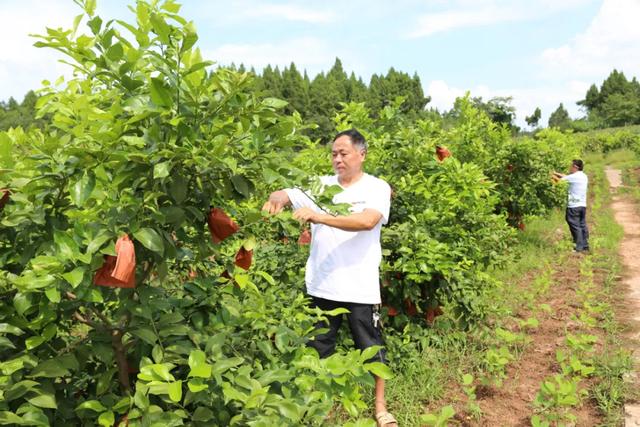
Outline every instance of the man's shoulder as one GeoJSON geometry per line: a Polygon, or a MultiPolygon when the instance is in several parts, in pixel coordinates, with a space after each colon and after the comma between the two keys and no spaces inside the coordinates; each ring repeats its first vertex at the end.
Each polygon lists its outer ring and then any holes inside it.
{"type": "Polygon", "coordinates": [[[381,188],[385,188],[390,190],[390,186],[389,185],[386,181],[382,179],[369,174],[365,174],[364,177],[367,181],[368,186],[369,185],[374,186],[381,188]]]}
{"type": "Polygon", "coordinates": [[[338,179],[337,175],[324,175],[318,177],[323,185],[334,185],[338,184],[338,179]]]}

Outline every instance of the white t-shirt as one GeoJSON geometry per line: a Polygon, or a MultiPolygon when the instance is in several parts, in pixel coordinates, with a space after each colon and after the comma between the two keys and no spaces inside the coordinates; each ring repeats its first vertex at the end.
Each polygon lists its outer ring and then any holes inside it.
{"type": "MultiPolygon", "coordinates": [[[[358,213],[366,209],[374,209],[383,216],[373,229],[355,232],[347,231],[321,224],[311,224],[312,239],[310,255],[306,265],[305,280],[308,294],[314,296],[334,301],[370,304],[377,304],[381,303],[379,277],[379,267],[381,260],[380,234],[382,225],[388,222],[390,206],[390,187],[386,182],[365,173],[358,181],[334,196],[333,203],[349,203],[351,212],[358,213]]],[[[323,212],[301,189],[285,189],[294,208],[307,207],[323,212]]],[[[338,176],[322,176],[320,181],[325,185],[339,185],[338,176]]]]}
{"type": "Polygon", "coordinates": [[[588,177],[583,171],[578,171],[561,178],[569,183],[568,196],[568,208],[583,207],[587,207],[587,199],[588,177]]]}

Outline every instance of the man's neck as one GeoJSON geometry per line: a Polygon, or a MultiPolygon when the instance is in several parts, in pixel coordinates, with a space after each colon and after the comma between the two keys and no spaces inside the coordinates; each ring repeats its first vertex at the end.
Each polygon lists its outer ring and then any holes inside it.
{"type": "Polygon", "coordinates": [[[361,171],[360,172],[353,175],[354,176],[342,177],[338,176],[338,181],[341,186],[346,188],[354,184],[361,179],[365,172],[361,171]]]}

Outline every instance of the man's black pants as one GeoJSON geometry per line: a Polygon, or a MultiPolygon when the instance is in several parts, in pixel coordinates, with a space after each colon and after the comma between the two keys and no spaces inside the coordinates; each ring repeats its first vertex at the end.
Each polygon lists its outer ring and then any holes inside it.
{"type": "Polygon", "coordinates": [[[589,244],[588,242],[589,234],[586,221],[586,207],[566,208],[566,219],[572,236],[576,251],[583,251],[589,249],[589,244]]]}
{"type": "MultiPolygon", "coordinates": [[[[320,308],[324,311],[330,311],[339,308],[346,308],[351,312],[346,314],[353,339],[357,348],[362,350],[375,345],[384,346],[384,342],[382,337],[380,317],[376,305],[355,303],[339,302],[316,297],[312,296],[311,306],[320,308]]],[[[315,336],[314,339],[308,342],[309,346],[317,350],[321,358],[329,357],[335,349],[338,331],[341,325],[344,315],[340,314],[341,315],[328,317],[328,322],[319,322],[315,328],[329,328],[329,332],[315,336]]],[[[381,349],[370,361],[374,361],[386,363],[386,357],[385,350],[381,349]]]]}

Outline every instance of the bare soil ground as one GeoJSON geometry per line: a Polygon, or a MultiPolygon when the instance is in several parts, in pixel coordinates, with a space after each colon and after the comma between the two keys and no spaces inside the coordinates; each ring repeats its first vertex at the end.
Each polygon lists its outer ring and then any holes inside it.
{"type": "MultiPolygon", "coordinates": [[[[527,331],[530,341],[520,358],[508,366],[506,379],[501,387],[476,387],[477,401],[483,412],[479,420],[467,413],[466,397],[458,384],[451,384],[443,401],[453,404],[456,410],[456,421],[463,426],[508,426],[523,427],[531,425],[531,418],[535,413],[534,400],[542,382],[560,371],[556,359],[556,350],[564,346],[566,334],[578,330],[599,336],[604,341],[602,328],[595,328],[585,331],[585,327],[574,319],[582,304],[576,292],[581,279],[580,264],[582,257],[591,255],[569,254],[554,261],[550,290],[536,300],[535,307],[546,304],[552,308],[548,311],[522,306],[516,314],[519,319],[537,318],[540,326],[527,331]]],[[[640,366],[640,274],[640,219],[638,208],[630,198],[622,195],[615,195],[611,206],[616,220],[624,229],[624,237],[619,250],[623,265],[623,276],[619,285],[626,291],[613,296],[611,301],[619,323],[625,326],[626,345],[635,349],[636,366],[640,366]]],[[[571,412],[577,416],[576,426],[603,426],[603,418],[594,401],[586,397],[580,406],[571,412]]],[[[640,426],[640,405],[628,404],[625,408],[625,426],[640,426]]],[[[530,273],[515,281],[513,292],[528,292],[540,271],[530,273]]],[[[613,194],[621,185],[620,172],[608,168],[607,175],[613,194]]],[[[609,270],[594,268],[593,273],[593,285],[599,289],[605,281],[609,270]]],[[[582,386],[589,389],[593,384],[583,380],[582,386]]],[[[564,235],[563,230],[557,230],[556,235],[564,235]]],[[[590,224],[592,235],[594,234],[593,224],[590,224]]],[[[438,407],[438,402],[434,402],[434,408],[438,407]]]]}
{"type": "MultiPolygon", "coordinates": [[[[623,265],[623,283],[627,289],[627,296],[626,300],[627,308],[626,312],[627,316],[626,323],[630,325],[627,335],[629,342],[633,343],[635,348],[634,355],[637,367],[640,363],[640,348],[638,344],[640,337],[638,326],[640,322],[640,215],[638,215],[638,208],[630,198],[624,195],[616,195],[613,199],[612,208],[616,221],[624,228],[624,237],[619,250],[623,265]]],[[[640,426],[640,404],[630,404],[625,407],[626,417],[625,426],[640,426]]],[[[616,192],[622,185],[621,174],[619,170],[607,168],[606,172],[612,191],[616,192]]]]}
{"type": "MultiPolygon", "coordinates": [[[[579,325],[572,318],[580,304],[575,292],[580,275],[579,264],[582,255],[570,255],[557,266],[552,278],[550,291],[538,300],[536,304],[547,304],[552,308],[548,313],[538,310],[530,310],[524,307],[515,315],[523,320],[533,317],[538,318],[539,326],[528,331],[530,341],[520,359],[508,366],[507,379],[500,388],[492,387],[478,391],[478,401],[483,413],[480,420],[475,420],[466,414],[457,419],[467,426],[512,426],[523,427],[531,425],[531,418],[534,413],[533,402],[543,380],[559,372],[559,368],[556,362],[556,350],[564,346],[566,332],[575,330],[579,325]]],[[[595,426],[600,424],[602,420],[593,402],[586,400],[574,413],[578,417],[577,426],[595,426]]],[[[534,278],[530,276],[518,283],[519,291],[526,291],[534,278]]],[[[464,404],[460,404],[459,413],[464,413],[464,404]]]]}

